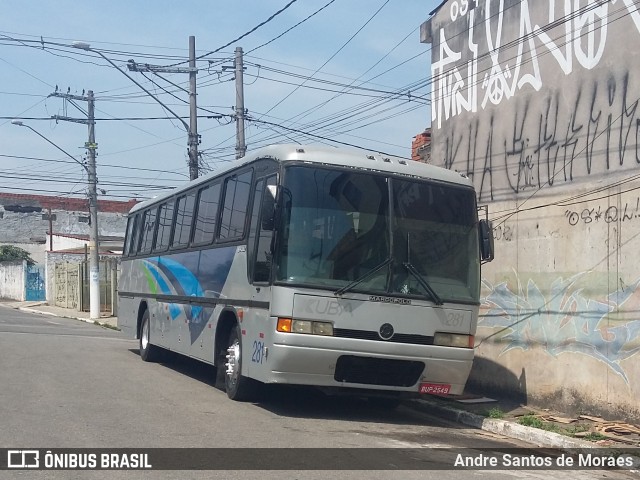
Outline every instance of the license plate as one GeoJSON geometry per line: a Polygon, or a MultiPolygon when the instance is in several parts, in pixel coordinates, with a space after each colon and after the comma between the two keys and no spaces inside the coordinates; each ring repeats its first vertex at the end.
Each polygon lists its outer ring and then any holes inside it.
{"type": "Polygon", "coordinates": [[[426,394],[445,395],[449,393],[451,385],[446,384],[420,383],[419,394],[426,394]]]}

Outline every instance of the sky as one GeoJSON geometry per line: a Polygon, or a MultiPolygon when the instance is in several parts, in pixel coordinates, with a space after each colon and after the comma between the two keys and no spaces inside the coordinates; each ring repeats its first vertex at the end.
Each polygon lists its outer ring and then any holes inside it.
{"type": "Polygon", "coordinates": [[[87,101],[70,101],[50,95],[55,92],[83,96],[91,89],[95,97],[98,190],[100,199],[124,200],[149,198],[188,182],[187,132],[179,116],[189,124],[189,74],[128,72],[127,61],[170,68],[187,67],[189,36],[196,37],[198,130],[201,137],[201,173],[211,172],[235,158],[236,128],[233,115],[236,98],[233,56],[237,46],[244,51],[245,136],[248,152],[272,143],[324,144],[336,147],[353,146],[410,158],[412,138],[430,125],[430,45],[420,44],[420,26],[441,0],[332,0],[139,1],[105,0],[88,2],[3,0],[0,21],[0,174],[0,191],[26,194],[81,197],[87,194],[87,174],[81,163],[86,161],[87,124],[50,118],[56,115],[86,121],[87,101]],[[95,52],[74,48],[73,42],[85,42],[113,62],[115,67],[95,52]],[[11,123],[18,118],[30,129],[11,123]]]}

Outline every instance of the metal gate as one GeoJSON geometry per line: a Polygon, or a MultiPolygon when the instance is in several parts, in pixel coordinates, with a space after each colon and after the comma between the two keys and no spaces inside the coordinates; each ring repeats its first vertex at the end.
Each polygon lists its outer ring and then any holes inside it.
{"type": "Polygon", "coordinates": [[[79,301],[79,265],[75,263],[60,263],[55,265],[55,305],[65,308],[78,309],[79,301]]]}
{"type": "Polygon", "coordinates": [[[44,266],[39,266],[34,265],[30,266],[27,266],[26,277],[26,294],[25,296],[27,301],[44,301],[46,298],[44,266]]]}

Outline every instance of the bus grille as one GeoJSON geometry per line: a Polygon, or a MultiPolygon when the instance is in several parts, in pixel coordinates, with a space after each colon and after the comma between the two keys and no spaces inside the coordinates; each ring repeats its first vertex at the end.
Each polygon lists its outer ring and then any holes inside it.
{"type": "Polygon", "coordinates": [[[343,355],[337,360],[334,379],[339,382],[344,382],[386,386],[409,387],[416,384],[425,367],[424,362],[364,357],[343,355]]]}
{"type": "Polygon", "coordinates": [[[377,331],[372,331],[338,328],[334,328],[334,337],[358,339],[363,340],[388,341],[386,342],[424,345],[433,345],[434,340],[433,336],[429,336],[414,334],[406,334],[396,333],[388,340],[382,340],[377,331]]]}

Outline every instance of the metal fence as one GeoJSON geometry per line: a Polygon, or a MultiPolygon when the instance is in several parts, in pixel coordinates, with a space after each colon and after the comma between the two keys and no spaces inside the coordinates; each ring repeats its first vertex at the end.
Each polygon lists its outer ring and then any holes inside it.
{"type": "Polygon", "coordinates": [[[78,310],[79,303],[80,279],[80,264],[74,263],[60,263],[55,264],[54,277],[54,290],[55,294],[54,301],[55,305],[60,307],[78,310]]]}

